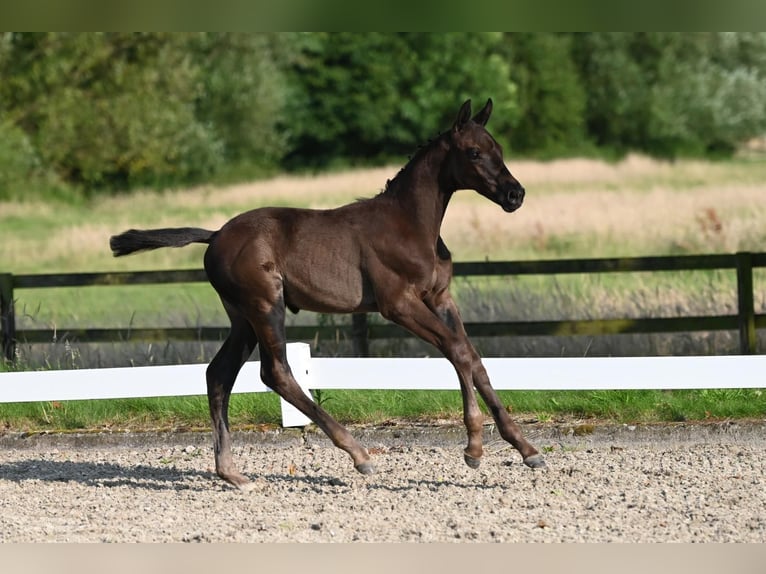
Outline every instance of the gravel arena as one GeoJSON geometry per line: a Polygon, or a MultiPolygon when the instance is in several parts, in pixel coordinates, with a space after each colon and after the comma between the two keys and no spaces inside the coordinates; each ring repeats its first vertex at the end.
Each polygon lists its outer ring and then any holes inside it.
{"type": "Polygon", "coordinates": [[[693,542],[766,542],[766,421],[658,425],[522,424],[525,434],[546,455],[546,470],[526,469],[517,453],[498,438],[492,426],[485,427],[485,455],[479,470],[472,470],[463,463],[464,430],[459,426],[398,424],[350,429],[372,453],[377,472],[369,477],[355,473],[350,458],[314,429],[233,433],[235,458],[241,470],[256,482],[257,489],[243,494],[214,476],[210,432],[17,435],[0,435],[0,542],[693,542]]]}

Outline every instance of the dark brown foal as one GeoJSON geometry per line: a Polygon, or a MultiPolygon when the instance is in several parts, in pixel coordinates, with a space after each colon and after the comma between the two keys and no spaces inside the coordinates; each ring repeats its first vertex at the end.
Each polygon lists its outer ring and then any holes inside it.
{"type": "Polygon", "coordinates": [[[195,228],[130,230],[109,240],[115,256],[161,247],[180,247],[194,242],[209,243],[204,259],[207,276],[219,295],[232,323],[230,334],[207,369],[207,384],[214,439],[216,470],[221,478],[245,490],[249,480],[238,472],[232,460],[227,408],[235,377],[256,346],[260,345],[262,381],[315,422],[337,445],[352,457],[356,469],[365,475],[374,471],[368,454],[349,432],[303,393],[293,376],[286,358],[285,309],[338,313],[378,312],[438,348],[456,369],[461,389],[468,440],[464,458],[469,466],[478,468],[482,452],[482,415],[473,390],[477,390],[491,413],[502,437],[516,448],[529,468],[545,467],[544,460],[511,419],[491,385],[479,355],[466,336],[461,317],[448,289],[452,275],[451,255],[440,236],[441,223],[453,192],[471,188],[511,213],[523,205],[524,189],[504,165],[501,148],[485,128],[493,107],[491,100],[472,119],[470,101],[464,103],[452,128],[421,149],[378,196],[333,209],[260,208],[238,215],[216,232],[195,228]]]}

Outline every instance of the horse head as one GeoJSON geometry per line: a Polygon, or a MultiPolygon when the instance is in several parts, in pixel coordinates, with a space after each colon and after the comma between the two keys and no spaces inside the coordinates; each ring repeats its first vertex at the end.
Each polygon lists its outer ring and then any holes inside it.
{"type": "Polygon", "coordinates": [[[499,205],[507,212],[512,212],[521,207],[525,193],[524,188],[510,172],[503,161],[502,148],[485,128],[492,111],[492,99],[488,100],[484,107],[471,119],[471,100],[469,99],[461,107],[456,120],[449,134],[449,140],[451,145],[447,160],[452,181],[456,189],[472,189],[499,205]]]}

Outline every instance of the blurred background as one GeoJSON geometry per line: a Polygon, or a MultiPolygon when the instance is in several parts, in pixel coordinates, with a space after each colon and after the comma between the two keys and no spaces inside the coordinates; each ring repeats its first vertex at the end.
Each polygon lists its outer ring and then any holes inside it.
{"type": "MultiPolygon", "coordinates": [[[[203,245],[114,260],[107,245],[109,236],[130,227],[198,226],[214,229],[239,212],[266,205],[328,208],[376,194],[419,146],[451,126],[462,102],[471,97],[476,110],[491,96],[495,107],[488,128],[503,147],[509,168],[528,190],[523,208],[510,216],[472,192],[454,194],[441,231],[457,262],[762,252],[766,241],[766,33],[307,33],[0,33],[0,273],[39,274],[201,268],[203,245]]],[[[137,286],[15,289],[16,328],[44,330],[45,344],[18,344],[19,364],[69,367],[209,361],[220,341],[171,342],[160,332],[154,341],[126,341],[137,328],[228,326],[219,302],[207,283],[137,286]],[[125,340],[110,344],[84,343],[82,331],[95,328],[121,328],[125,340]]],[[[732,269],[681,272],[455,278],[452,289],[467,321],[551,321],[716,316],[738,313],[737,281],[732,269]]],[[[493,337],[475,340],[483,354],[499,356],[734,354],[742,349],[736,329],[701,332],[493,337]]],[[[290,324],[326,326],[334,335],[312,338],[313,355],[351,354],[347,318],[301,312],[290,324]]],[[[374,355],[421,356],[435,351],[409,339],[373,341],[374,355]]],[[[766,313],[766,268],[754,269],[754,313],[766,313]]],[[[766,332],[758,331],[757,351],[766,350],[766,332]]]]}
{"type": "Polygon", "coordinates": [[[316,171],[399,162],[418,145],[450,125],[459,104],[470,96],[478,106],[491,96],[496,104],[490,127],[508,155],[547,159],[569,156],[621,157],[632,151],[664,158],[730,156],[745,145],[757,146],[766,129],[766,33],[319,33],[254,34],[186,33],[1,33],[0,38],[0,199],[39,197],[89,197],[136,189],[251,180],[285,171],[316,171]]]}

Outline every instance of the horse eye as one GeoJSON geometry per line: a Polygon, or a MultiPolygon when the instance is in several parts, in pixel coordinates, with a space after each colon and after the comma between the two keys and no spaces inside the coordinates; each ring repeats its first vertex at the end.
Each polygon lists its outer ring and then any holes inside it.
{"type": "Polygon", "coordinates": [[[477,148],[469,148],[467,151],[468,156],[471,160],[475,160],[479,158],[480,156],[480,150],[477,148]]]}

